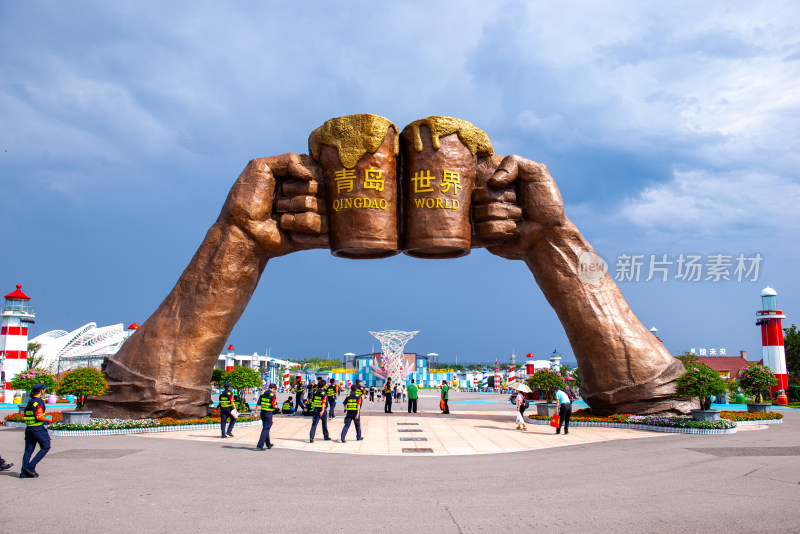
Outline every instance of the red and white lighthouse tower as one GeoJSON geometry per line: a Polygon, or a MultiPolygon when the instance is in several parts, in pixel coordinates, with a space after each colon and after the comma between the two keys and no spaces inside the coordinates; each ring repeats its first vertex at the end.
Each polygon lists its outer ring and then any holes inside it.
{"type": "Polygon", "coordinates": [[[10,383],[15,376],[25,370],[27,366],[27,353],[28,331],[27,324],[34,323],[35,315],[34,311],[30,304],[30,298],[21,291],[21,285],[17,284],[14,292],[5,295],[5,302],[0,311],[2,322],[0,328],[0,360],[2,364],[2,375],[4,398],[4,402],[12,402],[15,391],[10,389],[10,383]]]}
{"type": "Polygon", "coordinates": [[[777,292],[768,286],[761,292],[762,304],[762,309],[757,312],[757,320],[756,324],[761,326],[763,363],[770,368],[778,380],[778,386],[770,388],[771,393],[786,389],[788,385],[787,368],[784,347],[782,321],[786,316],[778,309],[776,300],[777,292]]]}
{"type": "Polygon", "coordinates": [[[227,373],[234,369],[235,361],[235,356],[234,347],[232,344],[227,347],[228,352],[226,356],[226,365],[225,369],[227,373]]]}

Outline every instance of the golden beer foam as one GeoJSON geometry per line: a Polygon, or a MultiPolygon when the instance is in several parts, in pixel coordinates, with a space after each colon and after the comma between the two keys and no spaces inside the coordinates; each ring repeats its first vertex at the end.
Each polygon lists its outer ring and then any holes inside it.
{"type": "Polygon", "coordinates": [[[354,114],[330,119],[310,134],[308,142],[310,154],[318,161],[322,144],[337,150],[339,160],[346,169],[353,169],[361,158],[367,153],[373,153],[377,151],[383,142],[390,127],[395,129],[394,151],[395,155],[399,155],[399,131],[396,125],[387,119],[373,114],[354,114]]]}
{"type": "Polygon", "coordinates": [[[420,131],[420,126],[427,126],[431,134],[432,145],[435,150],[440,150],[440,138],[456,133],[461,142],[468,148],[473,155],[490,156],[494,153],[492,145],[486,133],[467,121],[451,117],[437,116],[431,116],[426,118],[417,120],[406,126],[403,131],[403,136],[413,135],[414,146],[417,152],[422,152],[423,146],[420,131]]]}

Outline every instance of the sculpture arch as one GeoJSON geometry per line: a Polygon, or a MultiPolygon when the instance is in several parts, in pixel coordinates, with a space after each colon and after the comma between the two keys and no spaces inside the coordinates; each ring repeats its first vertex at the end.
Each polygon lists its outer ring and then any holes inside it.
{"type": "Polygon", "coordinates": [[[402,252],[420,258],[459,257],[480,246],[501,257],[524,261],[564,327],[582,374],[581,394],[596,414],[684,412],[693,407],[690,399],[674,397],[675,382],[684,369],[633,314],[612,278],[600,268],[599,257],[575,226],[565,216],[559,191],[545,165],[517,156],[497,157],[485,133],[463,120],[434,116],[412,123],[401,132],[388,120],[368,113],[329,120],[309,136],[309,155],[288,154],[252,160],[234,183],[218,217],[171,292],[151,316],[104,365],[111,389],[110,394],[89,402],[97,416],[199,418],[210,409],[210,374],[226,341],[250,299],[269,261],[292,252],[327,247],[336,255],[357,259],[381,258],[402,252]]]}

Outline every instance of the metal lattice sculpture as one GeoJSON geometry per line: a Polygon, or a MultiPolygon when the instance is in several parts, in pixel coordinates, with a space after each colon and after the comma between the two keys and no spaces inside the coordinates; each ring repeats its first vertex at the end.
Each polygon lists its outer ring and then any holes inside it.
{"type": "Polygon", "coordinates": [[[387,377],[391,379],[392,384],[397,384],[402,383],[403,379],[404,363],[404,347],[406,343],[418,333],[418,331],[408,332],[389,330],[391,331],[374,332],[370,331],[370,333],[381,342],[383,353],[386,361],[385,366],[387,377]]]}

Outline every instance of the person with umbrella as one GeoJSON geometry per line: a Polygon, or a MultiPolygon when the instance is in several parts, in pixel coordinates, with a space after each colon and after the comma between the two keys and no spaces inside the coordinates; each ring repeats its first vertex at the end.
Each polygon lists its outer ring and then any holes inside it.
{"type": "Polygon", "coordinates": [[[525,393],[531,393],[531,389],[525,384],[521,382],[516,381],[509,384],[509,389],[516,390],[515,403],[517,411],[516,418],[516,429],[526,431],[527,429],[524,418],[524,411],[529,407],[529,403],[525,396],[525,393]]]}

